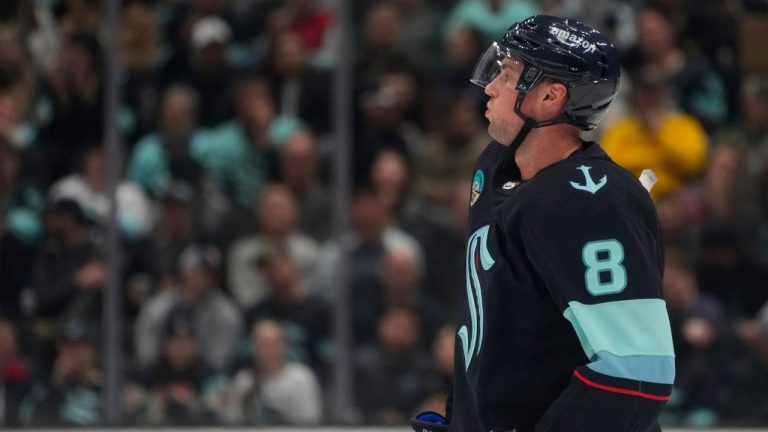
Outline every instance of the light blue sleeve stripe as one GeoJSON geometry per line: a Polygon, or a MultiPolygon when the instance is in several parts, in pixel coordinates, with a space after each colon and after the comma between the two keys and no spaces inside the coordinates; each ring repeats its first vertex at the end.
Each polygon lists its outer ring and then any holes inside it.
{"type": "Polygon", "coordinates": [[[610,376],[656,383],[667,384],[674,384],[675,368],[674,357],[670,356],[618,356],[606,351],[601,351],[597,353],[597,360],[587,365],[591,369],[597,372],[610,376]]]}
{"type": "Polygon", "coordinates": [[[586,354],[592,360],[596,360],[597,354],[604,351],[619,356],[659,356],[674,357],[674,352],[669,321],[664,301],[660,299],[636,299],[588,305],[577,302],[570,302],[563,316],[571,322],[586,354]]]}

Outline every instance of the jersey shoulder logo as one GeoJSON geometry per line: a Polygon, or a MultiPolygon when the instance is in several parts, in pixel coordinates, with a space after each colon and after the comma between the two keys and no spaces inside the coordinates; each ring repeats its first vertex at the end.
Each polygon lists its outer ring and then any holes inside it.
{"type": "Polygon", "coordinates": [[[573,181],[569,182],[574,189],[586,191],[594,194],[607,184],[607,177],[605,174],[596,184],[590,174],[591,167],[582,165],[576,168],[582,171],[585,178],[585,183],[581,184],[573,181]]]}
{"type": "Polygon", "coordinates": [[[484,186],[485,181],[484,174],[482,170],[477,170],[474,176],[472,184],[472,188],[470,202],[470,206],[474,205],[479,198],[484,186]]]}

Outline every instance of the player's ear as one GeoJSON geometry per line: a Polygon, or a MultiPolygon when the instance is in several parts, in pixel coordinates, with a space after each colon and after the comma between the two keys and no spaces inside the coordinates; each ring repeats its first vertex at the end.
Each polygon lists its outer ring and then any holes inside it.
{"type": "Polygon", "coordinates": [[[544,100],[550,102],[560,102],[564,104],[568,96],[567,88],[561,83],[556,82],[552,82],[547,86],[547,90],[544,96],[544,100]]]}
{"type": "Polygon", "coordinates": [[[548,118],[557,116],[566,104],[568,97],[568,92],[566,86],[561,83],[553,82],[547,86],[543,96],[543,106],[548,112],[544,115],[548,118]]]}

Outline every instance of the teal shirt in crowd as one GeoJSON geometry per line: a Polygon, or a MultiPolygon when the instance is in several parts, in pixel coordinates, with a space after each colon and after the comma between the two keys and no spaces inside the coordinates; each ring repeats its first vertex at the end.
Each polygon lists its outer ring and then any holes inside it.
{"type": "Polygon", "coordinates": [[[301,129],[302,125],[295,117],[280,116],[275,119],[270,126],[268,133],[268,141],[266,148],[257,148],[251,145],[240,122],[235,120],[225,123],[212,130],[205,141],[194,149],[193,157],[204,166],[214,184],[237,204],[246,208],[250,208],[261,191],[270,181],[270,169],[268,165],[267,154],[269,150],[280,147],[289,136],[301,129]]]}
{"type": "MultiPolygon", "coordinates": [[[[226,122],[212,129],[196,131],[189,144],[189,156],[201,165],[214,185],[237,204],[247,207],[252,206],[254,200],[270,180],[270,168],[266,157],[269,150],[280,146],[291,135],[302,128],[301,122],[294,117],[280,116],[273,121],[269,129],[267,148],[259,149],[250,144],[242,126],[237,120],[226,122]]],[[[128,167],[128,177],[150,192],[158,193],[163,190],[171,179],[168,154],[158,134],[154,133],[144,137],[137,144],[128,167]]]]}
{"type": "MultiPolygon", "coordinates": [[[[166,188],[171,179],[170,166],[168,154],[159,134],[155,132],[144,136],[139,140],[134,149],[129,162],[127,174],[131,181],[139,185],[147,191],[153,194],[158,194],[166,188]]],[[[195,131],[190,140],[190,154],[194,154],[195,149],[203,145],[207,131],[195,131]]]]}
{"type": "Polygon", "coordinates": [[[488,0],[463,0],[454,7],[446,22],[446,34],[450,34],[459,27],[466,26],[476,29],[491,40],[498,40],[506,31],[511,24],[522,20],[538,13],[538,8],[532,3],[526,0],[505,0],[498,10],[492,10],[488,0]]]}

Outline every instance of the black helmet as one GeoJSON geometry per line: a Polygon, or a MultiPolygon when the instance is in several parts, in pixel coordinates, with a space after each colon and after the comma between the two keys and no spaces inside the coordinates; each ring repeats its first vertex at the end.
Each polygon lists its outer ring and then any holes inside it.
{"type": "MultiPolygon", "coordinates": [[[[472,82],[484,87],[498,75],[502,58],[509,57],[521,61],[525,67],[515,88],[522,94],[535,87],[544,77],[565,84],[570,95],[561,118],[535,124],[541,126],[563,122],[578,126],[584,130],[591,130],[599,123],[618,90],[620,69],[618,52],[612,43],[597,31],[577,21],[545,15],[535,15],[511,26],[500,41],[492,44],[478,62],[473,73],[472,82]]],[[[522,100],[519,96],[516,110],[520,116],[519,106],[522,100]]]]}

